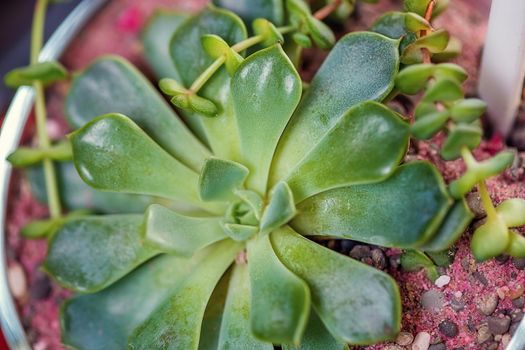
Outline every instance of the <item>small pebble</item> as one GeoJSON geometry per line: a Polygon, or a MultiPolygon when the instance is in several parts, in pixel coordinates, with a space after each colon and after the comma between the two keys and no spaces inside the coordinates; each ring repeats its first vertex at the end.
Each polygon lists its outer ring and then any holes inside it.
{"type": "Polygon", "coordinates": [[[426,332],[419,332],[415,337],[414,341],[412,344],[412,350],[428,350],[430,345],[430,334],[426,332]]]}
{"type": "Polygon", "coordinates": [[[450,303],[451,308],[455,311],[458,312],[464,309],[465,307],[465,303],[460,300],[454,299],[452,299],[450,303]]]}
{"type": "Polygon", "coordinates": [[[447,275],[442,275],[436,279],[435,284],[438,288],[441,288],[445,286],[450,283],[451,277],[447,275]]]}
{"type": "Polygon", "coordinates": [[[506,334],[504,336],[503,334],[501,341],[501,345],[504,347],[502,348],[506,348],[510,342],[511,338],[511,336],[510,334],[506,334]]]}
{"type": "Polygon", "coordinates": [[[487,318],[488,327],[491,333],[495,335],[501,334],[505,334],[509,329],[511,322],[511,320],[509,316],[497,315],[499,316],[491,316],[487,318]]]}
{"type": "Polygon", "coordinates": [[[525,258],[512,258],[512,263],[517,269],[521,270],[525,269],[525,258]]]}
{"type": "Polygon", "coordinates": [[[512,324],[513,323],[516,323],[521,321],[523,319],[524,313],[522,310],[517,309],[512,311],[511,311],[510,315],[512,324]]]}
{"type": "Polygon", "coordinates": [[[428,350],[446,350],[446,345],[443,343],[439,343],[437,344],[431,345],[428,350]]]}
{"type": "Polygon", "coordinates": [[[488,350],[497,350],[499,346],[499,343],[495,341],[489,341],[483,345],[483,349],[488,350]]]}
{"type": "Polygon", "coordinates": [[[365,258],[370,257],[371,253],[370,248],[369,246],[361,245],[355,245],[351,250],[349,254],[352,258],[359,260],[365,258]]]}
{"type": "Polygon", "coordinates": [[[450,320],[445,320],[440,323],[438,327],[441,333],[447,337],[449,338],[453,338],[457,336],[459,331],[458,328],[457,324],[453,322],[450,320]]]}
{"type": "Polygon", "coordinates": [[[492,338],[492,334],[491,334],[489,329],[487,325],[483,325],[478,329],[477,336],[477,343],[480,344],[481,344],[487,341],[492,338]]]}
{"type": "Polygon", "coordinates": [[[498,295],[495,293],[491,293],[486,295],[482,296],[476,300],[476,304],[479,311],[485,315],[488,316],[492,314],[495,310],[498,304],[499,300],[498,295]]]}
{"type": "Polygon", "coordinates": [[[404,350],[407,349],[403,347],[395,344],[389,344],[384,347],[383,346],[383,350],[404,350]]]}
{"type": "Polygon", "coordinates": [[[476,280],[477,280],[482,284],[486,286],[487,284],[488,286],[488,282],[486,278],[483,274],[478,271],[473,272],[473,274],[476,280]]]}
{"type": "Polygon", "coordinates": [[[504,286],[496,289],[496,294],[497,292],[498,296],[501,300],[505,299],[507,295],[510,291],[510,289],[506,286],[504,286]]]}
{"type": "Polygon", "coordinates": [[[355,241],[349,240],[341,240],[341,252],[344,254],[349,254],[349,253],[354,246],[356,245],[355,241]]]}
{"type": "Polygon", "coordinates": [[[376,248],[371,251],[371,257],[373,262],[373,266],[378,269],[381,270],[385,269],[387,266],[387,262],[386,257],[384,253],[381,249],[376,248]]]}
{"type": "Polygon", "coordinates": [[[486,213],[481,201],[481,199],[478,192],[470,192],[466,197],[466,201],[468,205],[475,217],[475,218],[479,219],[485,217],[486,213]]]}
{"type": "Polygon", "coordinates": [[[444,294],[436,290],[431,289],[423,293],[421,299],[421,303],[423,308],[430,311],[437,312],[441,310],[443,306],[444,302],[444,294]]]}
{"type": "Polygon", "coordinates": [[[27,283],[25,274],[21,265],[17,263],[12,263],[8,268],[7,275],[8,281],[10,288],[12,294],[14,298],[18,299],[22,299],[26,296],[27,290],[27,283]]]}
{"type": "Polygon", "coordinates": [[[396,254],[389,256],[388,261],[389,259],[389,265],[392,269],[397,270],[399,269],[400,263],[400,254],[396,254]]]}
{"type": "Polygon", "coordinates": [[[513,300],[512,301],[513,306],[517,308],[523,308],[525,305],[525,297],[523,296],[520,297],[513,300]]]}
{"type": "Polygon", "coordinates": [[[399,345],[403,346],[407,346],[413,343],[414,337],[410,332],[400,332],[397,337],[396,339],[396,343],[399,345]]]}
{"type": "Polygon", "coordinates": [[[503,254],[502,254],[498,256],[494,259],[500,264],[502,264],[506,263],[509,259],[509,255],[503,254]]]}
{"type": "Polygon", "coordinates": [[[31,283],[29,291],[30,295],[32,299],[41,300],[48,298],[51,293],[52,289],[51,281],[48,276],[41,272],[37,271],[31,283]]]}

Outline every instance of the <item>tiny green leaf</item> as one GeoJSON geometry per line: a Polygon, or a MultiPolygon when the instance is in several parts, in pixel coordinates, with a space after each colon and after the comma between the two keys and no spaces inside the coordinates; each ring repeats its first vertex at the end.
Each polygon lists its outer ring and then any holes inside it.
{"type": "Polygon", "coordinates": [[[22,86],[29,86],[36,82],[40,82],[47,85],[57,81],[63,80],[68,77],[68,72],[61,64],[55,61],[50,61],[46,62],[40,62],[26,67],[13,69],[5,75],[4,80],[5,83],[8,87],[15,88],[22,86]]]}
{"type": "Polygon", "coordinates": [[[434,70],[434,65],[430,64],[415,64],[407,67],[400,71],[395,80],[396,86],[401,92],[407,94],[412,95],[417,93],[423,89],[426,85],[428,81],[433,74],[434,70]]]}
{"type": "Polygon", "coordinates": [[[196,251],[223,239],[227,238],[221,226],[221,217],[192,217],[183,215],[157,204],[154,204],[147,208],[144,219],[144,238],[146,243],[160,251],[183,256],[192,256],[196,251]]]}
{"type": "Polygon", "coordinates": [[[164,78],[159,81],[159,87],[162,92],[167,95],[172,96],[188,93],[188,90],[178,82],[174,79],[170,78],[164,78]]]}
{"type": "Polygon", "coordinates": [[[456,64],[450,63],[442,63],[435,66],[434,75],[437,80],[446,79],[451,79],[459,83],[464,82],[468,78],[468,74],[465,69],[460,66],[456,64]]]}
{"type": "Polygon", "coordinates": [[[308,31],[312,40],[316,46],[322,49],[328,49],[332,47],[335,43],[335,37],[332,31],[326,24],[319,20],[309,15],[306,19],[306,24],[308,28],[308,31]]]}
{"type": "Polygon", "coordinates": [[[414,118],[417,120],[424,117],[429,114],[433,113],[438,112],[437,106],[433,103],[425,102],[421,101],[416,107],[414,111],[414,118]]]}
{"type": "Polygon", "coordinates": [[[406,29],[412,32],[417,32],[423,30],[429,30],[432,28],[429,22],[423,17],[413,12],[409,12],[405,13],[405,25],[406,29]]]}
{"type": "Polygon", "coordinates": [[[208,99],[202,97],[195,94],[188,94],[188,103],[190,108],[194,111],[208,117],[216,117],[218,113],[218,108],[215,103],[208,99]]]}
{"type": "Polygon", "coordinates": [[[275,254],[268,234],[247,242],[251,293],[250,322],[252,332],[256,338],[267,342],[281,344],[299,344],[308,320],[310,309],[310,292],[306,283],[291,272],[284,266],[275,254]]]}
{"type": "Polygon", "coordinates": [[[453,80],[447,79],[442,79],[437,81],[428,88],[423,98],[423,101],[428,102],[448,102],[458,100],[463,98],[463,91],[459,83],[453,80]]]}
{"type": "Polygon", "coordinates": [[[268,205],[263,212],[260,224],[260,228],[262,232],[268,233],[281,226],[284,225],[294,217],[296,213],[295,203],[293,194],[287,183],[283,181],[275,185],[270,194],[270,200],[268,205]]]}
{"type": "Polygon", "coordinates": [[[425,140],[430,138],[442,129],[445,125],[449,117],[449,112],[445,110],[446,111],[434,112],[419,117],[411,127],[411,131],[414,136],[418,139],[425,140]]]}
{"type": "Polygon", "coordinates": [[[423,268],[431,268],[435,266],[433,261],[425,254],[422,251],[410,249],[405,251],[401,256],[400,263],[402,267],[405,271],[412,272],[418,271],[423,268]]]}
{"type": "Polygon", "coordinates": [[[63,221],[62,219],[45,219],[41,220],[34,220],[30,222],[21,229],[21,233],[23,237],[32,239],[35,238],[50,237],[62,225],[63,221]]]}
{"type": "Polygon", "coordinates": [[[224,231],[229,237],[235,241],[241,241],[239,242],[245,241],[249,239],[255,235],[259,230],[258,226],[253,226],[244,224],[228,223],[223,223],[223,227],[224,231]]]}
{"type": "Polygon", "coordinates": [[[477,261],[483,261],[495,257],[504,253],[509,243],[509,232],[503,220],[497,216],[488,219],[486,223],[477,228],[472,236],[471,245],[472,252],[477,261]]]}
{"type": "Polygon", "coordinates": [[[298,32],[292,35],[292,38],[296,44],[303,48],[309,48],[312,46],[312,42],[310,38],[306,35],[302,33],[298,32]]]}
{"type": "Polygon", "coordinates": [[[497,206],[496,210],[498,214],[504,221],[507,227],[517,227],[525,225],[525,199],[517,198],[512,198],[503,201],[502,203],[497,206]]]}
{"type": "Polygon", "coordinates": [[[250,206],[257,220],[260,220],[261,218],[263,207],[263,201],[260,195],[253,191],[247,190],[235,190],[235,195],[242,200],[242,201],[250,206]]]}
{"type": "Polygon", "coordinates": [[[403,2],[405,11],[409,12],[413,12],[421,16],[424,16],[428,5],[430,1],[431,0],[404,0],[403,2]]]}
{"type": "Polygon", "coordinates": [[[200,198],[205,201],[226,201],[234,197],[234,191],[241,188],[250,171],[244,166],[238,163],[232,161],[215,158],[210,158],[205,161],[199,180],[199,188],[200,198]]]}
{"type": "Polygon", "coordinates": [[[525,258],[525,237],[518,232],[513,230],[509,230],[509,243],[506,249],[506,253],[514,257],[521,258],[525,258]]]}
{"type": "Polygon", "coordinates": [[[486,103],[479,99],[473,98],[457,101],[450,109],[451,118],[455,121],[465,123],[470,123],[476,120],[485,112],[486,108],[486,103]]]}
{"type": "Polygon", "coordinates": [[[479,126],[470,124],[458,124],[452,126],[446,140],[443,145],[440,151],[441,157],[446,160],[452,160],[461,157],[461,150],[464,146],[471,150],[476,148],[480,144],[483,132],[479,126]]]}
{"type": "Polygon", "coordinates": [[[417,46],[412,44],[408,45],[403,51],[401,57],[401,62],[405,65],[407,65],[422,64],[424,60],[423,57],[423,53],[421,48],[417,46]]]}
{"type": "Polygon", "coordinates": [[[254,34],[262,36],[263,38],[261,45],[268,47],[278,43],[283,43],[284,41],[283,36],[271,22],[266,19],[262,18],[258,18],[254,20],[252,25],[254,34]]]}
{"type": "Polygon", "coordinates": [[[429,52],[433,53],[437,53],[441,52],[446,49],[448,44],[450,35],[447,30],[441,29],[437,29],[439,30],[434,31],[429,34],[422,37],[416,40],[412,45],[419,48],[426,48],[429,52]]]}
{"type": "Polygon", "coordinates": [[[212,34],[207,34],[202,37],[201,41],[205,52],[211,57],[217,59],[224,56],[226,68],[230,76],[234,74],[240,64],[243,60],[242,56],[241,56],[236,52],[220,37],[216,35],[212,34]]]}
{"type": "Polygon", "coordinates": [[[38,163],[47,158],[57,161],[66,161],[72,159],[72,154],[71,143],[67,139],[59,142],[46,149],[25,147],[20,147],[14,152],[8,156],[7,160],[11,163],[13,167],[27,167],[38,163]]]}
{"type": "Polygon", "coordinates": [[[462,47],[462,42],[458,38],[454,37],[450,37],[447,46],[443,51],[436,53],[432,54],[432,62],[446,62],[451,60],[457,57],[461,53],[462,47]]]}

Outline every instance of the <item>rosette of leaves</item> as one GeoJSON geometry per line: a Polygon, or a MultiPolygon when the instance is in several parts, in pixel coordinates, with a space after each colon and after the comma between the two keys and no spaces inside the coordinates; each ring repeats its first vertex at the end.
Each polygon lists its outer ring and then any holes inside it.
{"type": "Polygon", "coordinates": [[[266,47],[246,57],[242,50],[229,50],[248,39],[244,23],[230,11],[208,8],[193,17],[162,13],[153,18],[144,32],[144,46],[154,70],[166,79],[163,89],[173,95],[184,123],[142,75],[125,60],[115,57],[102,57],[73,79],[66,106],[68,120],[77,130],[69,136],[75,166],[83,181],[97,190],[147,196],[153,202],[144,213],[69,218],[52,234],[44,269],[62,285],[79,293],[64,304],[61,319],[63,342],[77,349],[272,349],[275,343],[286,349],[344,349],[349,344],[369,344],[393,338],[400,329],[400,295],[394,280],[384,273],[317,244],[310,237],[346,238],[384,246],[439,251],[448,248],[463,231],[471,215],[463,201],[451,199],[437,170],[427,161],[402,164],[411,129],[404,119],[380,103],[392,91],[399,64],[399,41],[371,32],[349,33],[338,42],[304,93],[298,73],[279,43],[260,41],[266,47]],[[190,89],[219,59],[222,64],[202,85],[197,99],[190,89]]]}

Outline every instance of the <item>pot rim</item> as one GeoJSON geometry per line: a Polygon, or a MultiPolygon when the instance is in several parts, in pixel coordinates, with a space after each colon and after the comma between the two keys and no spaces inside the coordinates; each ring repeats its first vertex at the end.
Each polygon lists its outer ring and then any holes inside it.
{"type": "MultiPolygon", "coordinates": [[[[34,96],[32,88],[28,87],[21,87],[17,91],[5,116],[4,122],[0,132],[0,199],[1,203],[0,212],[0,325],[10,349],[14,350],[31,349],[27,340],[8,286],[6,248],[6,216],[9,185],[12,168],[6,159],[9,154],[15,150],[19,143],[26,122],[32,107],[34,96]]],[[[60,25],[47,42],[39,56],[39,61],[58,59],[72,40],[88,21],[107,0],[82,0],[60,25]]]]}

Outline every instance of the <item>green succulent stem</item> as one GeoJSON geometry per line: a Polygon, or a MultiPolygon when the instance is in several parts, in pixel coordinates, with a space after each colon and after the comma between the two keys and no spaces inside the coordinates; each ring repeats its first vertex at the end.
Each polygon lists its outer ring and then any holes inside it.
{"type": "MultiPolygon", "coordinates": [[[[214,61],[205,71],[198,76],[192,84],[190,88],[190,92],[196,94],[217,71],[225,62],[227,57],[221,56],[214,61]]],[[[264,40],[264,35],[255,35],[237,43],[231,47],[234,51],[238,53],[243,51],[260,43],[264,40]]],[[[282,34],[286,34],[296,29],[297,28],[293,25],[276,28],[282,34]]]]}
{"type": "MultiPolygon", "coordinates": [[[[43,43],[43,33],[44,29],[45,15],[49,1],[47,0],[39,0],[36,2],[34,18],[32,25],[31,50],[30,55],[30,63],[34,64],[38,63],[38,59],[43,43]]],[[[35,111],[37,131],[37,136],[41,147],[45,148],[49,148],[51,144],[47,131],[46,124],[47,115],[45,103],[44,87],[42,83],[38,81],[32,84],[35,91],[35,111]]],[[[55,170],[51,159],[45,158],[43,162],[45,181],[50,214],[52,218],[59,218],[62,211],[58,189],[55,170]]]]}

